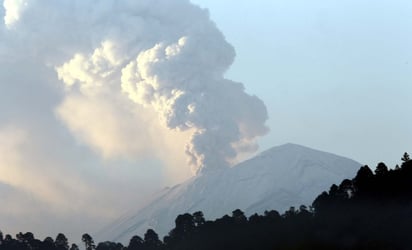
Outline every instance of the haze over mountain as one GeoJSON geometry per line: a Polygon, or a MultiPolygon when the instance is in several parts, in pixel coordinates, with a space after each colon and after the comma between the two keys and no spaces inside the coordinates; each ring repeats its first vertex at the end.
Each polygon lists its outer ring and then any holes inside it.
{"type": "Polygon", "coordinates": [[[310,205],[314,198],[324,190],[328,189],[330,185],[343,179],[353,177],[361,164],[350,159],[294,144],[287,144],[280,146],[274,147],[249,160],[230,168],[218,168],[214,171],[210,171],[194,177],[179,185],[165,189],[156,195],[150,203],[136,211],[131,211],[95,235],[98,240],[112,240],[126,243],[134,235],[143,235],[147,229],[151,228],[161,235],[166,235],[174,225],[174,221],[177,215],[187,212],[191,213],[201,210],[207,219],[212,219],[220,217],[238,208],[244,211],[248,215],[274,209],[282,212],[292,206],[298,206],[303,204],[310,205]]]}

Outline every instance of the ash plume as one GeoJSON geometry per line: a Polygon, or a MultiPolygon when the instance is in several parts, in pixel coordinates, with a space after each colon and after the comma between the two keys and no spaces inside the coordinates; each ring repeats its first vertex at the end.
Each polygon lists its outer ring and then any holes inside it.
{"type": "Polygon", "coordinates": [[[10,1],[4,0],[5,36],[21,41],[30,37],[30,46],[19,44],[25,53],[41,59],[44,64],[55,69],[58,78],[65,86],[61,104],[56,109],[57,114],[73,134],[98,151],[110,156],[146,152],[142,147],[112,146],[107,141],[120,141],[124,138],[136,138],[123,144],[153,144],[146,146],[155,150],[162,140],[171,140],[176,137],[160,136],[153,132],[146,141],[140,142],[133,134],[145,133],[142,129],[157,126],[164,127],[172,134],[179,132],[185,133],[185,151],[195,172],[202,172],[226,166],[241,153],[256,151],[256,138],[265,134],[268,130],[265,124],[267,113],[264,103],[257,97],[246,93],[243,84],[226,79],[224,75],[235,59],[235,51],[210,19],[208,11],[194,5],[187,0],[125,0],[121,1],[63,0],[59,1],[29,0],[10,1]],[[112,139],[102,138],[107,132],[100,122],[110,116],[110,135],[112,139]],[[121,116],[128,116],[127,121],[136,121],[137,130],[129,125],[126,130],[121,122],[121,116]],[[83,106],[91,111],[77,112],[83,106]],[[154,115],[157,119],[148,118],[154,115]]]}
{"type": "Polygon", "coordinates": [[[264,123],[267,117],[266,110],[263,102],[256,97],[246,94],[242,84],[225,79],[223,75],[226,69],[230,65],[234,55],[233,49],[218,35],[212,33],[199,38],[193,35],[189,35],[181,38],[175,43],[167,45],[159,43],[147,50],[141,51],[135,60],[128,64],[122,71],[122,88],[134,102],[146,106],[152,106],[159,115],[164,125],[171,129],[185,130],[192,129],[193,133],[186,147],[186,152],[190,158],[190,164],[198,168],[215,168],[227,165],[227,160],[236,157],[238,152],[235,145],[248,144],[256,137],[265,134],[266,130],[264,123]]]}

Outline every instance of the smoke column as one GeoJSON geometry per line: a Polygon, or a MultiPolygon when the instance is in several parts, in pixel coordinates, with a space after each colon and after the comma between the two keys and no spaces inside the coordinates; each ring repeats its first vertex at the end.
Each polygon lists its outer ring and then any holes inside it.
{"type": "MultiPolygon", "coordinates": [[[[5,37],[12,41],[17,38],[19,42],[28,39],[33,43],[28,46],[14,41],[16,47],[54,69],[60,82],[64,84],[64,92],[61,104],[56,109],[61,119],[74,134],[81,130],[85,142],[98,147],[103,147],[101,140],[96,139],[101,133],[93,133],[94,127],[80,121],[105,112],[91,112],[83,117],[71,118],[73,108],[81,109],[81,103],[97,102],[92,107],[107,110],[107,115],[132,114],[138,122],[144,120],[145,113],[154,112],[160,124],[172,132],[178,131],[190,133],[184,150],[195,173],[203,172],[224,167],[240,153],[254,152],[257,148],[256,138],[266,133],[267,112],[264,104],[258,97],[245,94],[244,85],[224,78],[224,74],[233,62],[235,55],[234,50],[211,20],[207,11],[196,6],[185,0],[106,0],[102,1],[86,0],[61,0],[57,1],[35,0],[5,0],[3,4],[4,8],[5,37]],[[76,105],[67,106],[79,99],[76,105]],[[97,105],[104,100],[107,105],[97,105]],[[110,106],[110,110],[103,107],[110,106]]],[[[99,115],[98,120],[104,121],[104,115],[99,115]]],[[[121,133],[120,129],[113,129],[114,133],[121,133]]],[[[124,144],[133,144],[133,141],[125,141],[124,144]]]]}
{"type": "Polygon", "coordinates": [[[159,115],[164,125],[171,129],[185,130],[193,129],[193,134],[186,147],[186,152],[189,156],[191,165],[200,168],[212,168],[225,166],[228,159],[237,157],[237,145],[247,144],[257,136],[262,134],[266,131],[263,124],[266,119],[266,113],[264,105],[258,98],[247,95],[244,91],[242,84],[223,79],[223,74],[233,59],[234,55],[233,50],[216,31],[199,37],[189,34],[180,38],[177,42],[170,44],[159,43],[148,49],[140,52],[135,60],[129,63],[122,71],[122,88],[134,102],[146,106],[152,106],[159,115]]]}

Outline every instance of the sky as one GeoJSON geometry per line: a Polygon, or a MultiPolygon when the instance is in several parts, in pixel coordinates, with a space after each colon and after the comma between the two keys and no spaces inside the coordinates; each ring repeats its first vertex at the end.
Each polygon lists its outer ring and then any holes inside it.
{"type": "Polygon", "coordinates": [[[352,158],[362,163],[374,166],[380,161],[384,161],[390,166],[397,164],[403,152],[411,150],[412,132],[412,118],[410,114],[412,86],[411,78],[412,72],[412,17],[408,14],[412,9],[411,1],[287,1],[258,1],[252,4],[248,1],[215,1],[199,0],[195,2],[210,9],[212,18],[223,32],[230,43],[236,48],[237,56],[227,75],[231,79],[240,80],[244,82],[248,91],[259,96],[265,103],[268,108],[270,133],[260,140],[261,149],[269,148],[275,144],[294,142],[352,158]]]}
{"type": "Polygon", "coordinates": [[[297,0],[285,1],[193,0],[201,9],[183,0],[167,1],[125,1],[121,3],[110,0],[100,2],[69,0],[56,2],[25,0],[4,0],[0,14],[4,17],[0,23],[0,190],[1,203],[0,216],[2,231],[14,234],[20,231],[33,231],[39,238],[63,232],[74,240],[85,232],[94,232],[127,210],[143,205],[153,193],[217,166],[235,163],[271,147],[289,142],[296,143],[348,157],[371,166],[383,160],[389,167],[399,163],[404,151],[412,152],[412,117],[410,113],[412,86],[412,3],[408,1],[309,1],[297,0]]]}

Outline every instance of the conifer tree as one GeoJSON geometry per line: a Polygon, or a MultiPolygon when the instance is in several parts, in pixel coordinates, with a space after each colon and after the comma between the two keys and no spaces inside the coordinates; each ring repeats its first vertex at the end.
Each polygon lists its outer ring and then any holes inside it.
{"type": "Polygon", "coordinates": [[[407,162],[410,161],[410,157],[408,153],[406,151],[401,159],[405,164],[407,162]]]}
{"type": "Polygon", "coordinates": [[[95,249],[95,245],[94,241],[90,235],[86,233],[84,235],[83,233],[82,240],[85,244],[85,246],[86,250],[93,250],[95,249]]]}

